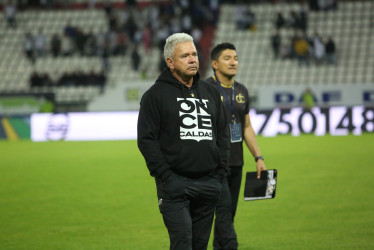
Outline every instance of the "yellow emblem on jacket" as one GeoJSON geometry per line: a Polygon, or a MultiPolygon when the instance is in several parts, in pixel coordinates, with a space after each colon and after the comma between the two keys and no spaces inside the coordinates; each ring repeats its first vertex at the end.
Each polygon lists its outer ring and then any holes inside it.
{"type": "Polygon", "coordinates": [[[235,98],[238,103],[245,103],[245,99],[243,95],[239,93],[236,97],[237,98],[235,98]]]}

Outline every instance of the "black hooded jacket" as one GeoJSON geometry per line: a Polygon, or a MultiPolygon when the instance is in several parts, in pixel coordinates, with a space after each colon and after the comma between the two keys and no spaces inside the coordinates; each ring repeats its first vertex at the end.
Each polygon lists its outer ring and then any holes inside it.
{"type": "Polygon", "coordinates": [[[224,107],[219,92],[212,84],[199,80],[199,73],[194,77],[192,86],[189,88],[177,80],[167,68],[158,78],[155,83],[142,97],[138,120],[138,146],[145,159],[146,163],[151,175],[164,180],[174,173],[191,178],[196,178],[213,174],[221,179],[226,174],[228,163],[230,142],[228,124],[224,107]]]}

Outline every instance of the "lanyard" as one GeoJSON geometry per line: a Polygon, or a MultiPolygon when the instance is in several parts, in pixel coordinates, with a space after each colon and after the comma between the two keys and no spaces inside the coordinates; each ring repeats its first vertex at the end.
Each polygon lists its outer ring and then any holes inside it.
{"type": "Polygon", "coordinates": [[[236,120],[234,114],[234,110],[233,105],[235,98],[234,89],[235,91],[234,84],[232,86],[232,98],[231,103],[229,99],[229,98],[221,85],[221,83],[215,73],[214,75],[215,79],[217,83],[220,88],[222,94],[226,101],[228,107],[232,115],[233,122],[234,121],[236,120]]]}

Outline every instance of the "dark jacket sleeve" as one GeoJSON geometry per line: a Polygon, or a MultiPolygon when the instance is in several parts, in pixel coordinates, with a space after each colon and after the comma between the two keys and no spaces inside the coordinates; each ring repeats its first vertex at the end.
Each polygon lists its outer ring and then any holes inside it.
{"type": "Polygon", "coordinates": [[[143,96],[141,101],[138,119],[137,130],[137,139],[138,147],[140,151],[145,159],[148,168],[150,172],[150,175],[164,180],[168,178],[172,173],[169,166],[165,160],[158,141],[160,130],[160,125],[161,111],[160,104],[157,99],[148,92],[146,92],[143,96]]]}
{"type": "Polygon", "coordinates": [[[218,94],[218,106],[217,129],[217,145],[219,149],[221,157],[220,169],[218,169],[218,173],[222,178],[227,174],[229,157],[230,155],[230,142],[229,125],[225,109],[220,97],[219,92],[218,94]]]}

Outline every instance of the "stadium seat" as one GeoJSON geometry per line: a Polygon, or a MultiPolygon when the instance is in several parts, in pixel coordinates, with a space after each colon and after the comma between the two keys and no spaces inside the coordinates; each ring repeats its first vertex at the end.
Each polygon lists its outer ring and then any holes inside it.
{"type": "MultiPolygon", "coordinates": [[[[308,12],[308,35],[312,36],[316,30],[325,40],[330,35],[335,41],[338,52],[338,66],[322,65],[316,68],[311,60],[311,67],[299,68],[297,61],[283,60],[274,61],[269,39],[274,30],[274,17],[279,10],[287,17],[291,10],[299,11],[300,6],[294,3],[290,4],[282,3],[272,5],[266,4],[259,4],[250,6],[256,15],[258,28],[256,32],[237,31],[234,24],[233,15],[234,10],[233,5],[222,5],[220,18],[214,44],[225,41],[229,41],[236,45],[240,58],[240,69],[236,79],[252,88],[266,84],[302,84],[308,86],[312,84],[335,83],[339,84],[369,82],[373,82],[373,64],[374,52],[372,48],[374,40],[374,32],[371,26],[371,11],[374,7],[374,2],[362,2],[347,1],[339,3],[339,9],[335,11],[308,12]]],[[[281,29],[282,43],[286,44],[294,33],[291,29],[281,29]]]]}

